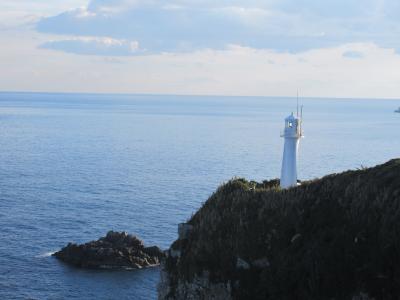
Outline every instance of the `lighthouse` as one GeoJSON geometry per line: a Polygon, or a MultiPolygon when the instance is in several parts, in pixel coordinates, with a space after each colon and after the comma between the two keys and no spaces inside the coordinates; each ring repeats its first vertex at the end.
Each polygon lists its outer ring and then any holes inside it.
{"type": "Polygon", "coordinates": [[[280,136],[284,138],[284,148],[282,166],[280,184],[281,188],[285,189],[290,187],[297,186],[297,159],[299,143],[300,139],[303,137],[302,130],[302,112],[299,117],[298,111],[296,117],[295,117],[293,113],[285,119],[285,127],[283,132],[280,136]]]}

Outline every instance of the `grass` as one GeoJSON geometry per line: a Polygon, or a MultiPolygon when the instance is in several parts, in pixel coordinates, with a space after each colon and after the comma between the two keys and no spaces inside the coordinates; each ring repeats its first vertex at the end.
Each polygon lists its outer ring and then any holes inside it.
{"type": "Polygon", "coordinates": [[[195,227],[189,240],[175,242],[171,247],[181,249],[182,255],[179,260],[170,258],[166,265],[172,279],[172,286],[179,279],[190,281],[198,274],[208,270],[212,282],[231,282],[233,289],[232,296],[237,299],[349,299],[363,291],[376,299],[396,299],[400,293],[400,160],[393,160],[379,166],[330,175],[318,180],[303,182],[301,186],[282,191],[277,180],[259,183],[235,178],[219,188],[188,222],[195,227]],[[260,269],[252,267],[247,270],[235,268],[238,256],[250,264],[258,259],[267,258],[271,265],[260,269]]]}

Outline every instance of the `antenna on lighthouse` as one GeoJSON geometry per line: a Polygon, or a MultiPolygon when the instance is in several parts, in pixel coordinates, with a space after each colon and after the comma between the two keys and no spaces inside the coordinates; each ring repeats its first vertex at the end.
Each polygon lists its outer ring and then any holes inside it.
{"type": "Polygon", "coordinates": [[[300,135],[302,136],[303,133],[302,130],[303,114],[303,105],[301,105],[300,110],[300,135]]]}
{"type": "Polygon", "coordinates": [[[297,117],[299,117],[299,92],[297,88],[297,117]]]}

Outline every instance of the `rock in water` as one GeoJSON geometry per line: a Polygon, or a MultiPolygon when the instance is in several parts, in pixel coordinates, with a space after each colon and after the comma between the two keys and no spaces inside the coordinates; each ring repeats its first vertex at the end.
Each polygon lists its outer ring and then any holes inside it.
{"type": "Polygon", "coordinates": [[[159,265],[160,261],[164,254],[158,246],[145,247],[142,241],[135,236],[122,232],[117,232],[111,231],[104,237],[96,241],[92,241],[81,245],[70,243],[59,251],[52,255],[65,262],[78,267],[87,268],[116,268],[137,269],[159,265]]]}

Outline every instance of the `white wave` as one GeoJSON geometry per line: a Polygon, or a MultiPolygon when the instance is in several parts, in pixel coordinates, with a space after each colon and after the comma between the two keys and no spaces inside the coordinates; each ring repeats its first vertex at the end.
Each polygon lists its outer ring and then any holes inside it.
{"type": "Polygon", "coordinates": [[[43,258],[52,256],[56,251],[52,251],[50,252],[46,252],[42,254],[40,254],[34,257],[39,258],[43,258]]]}

